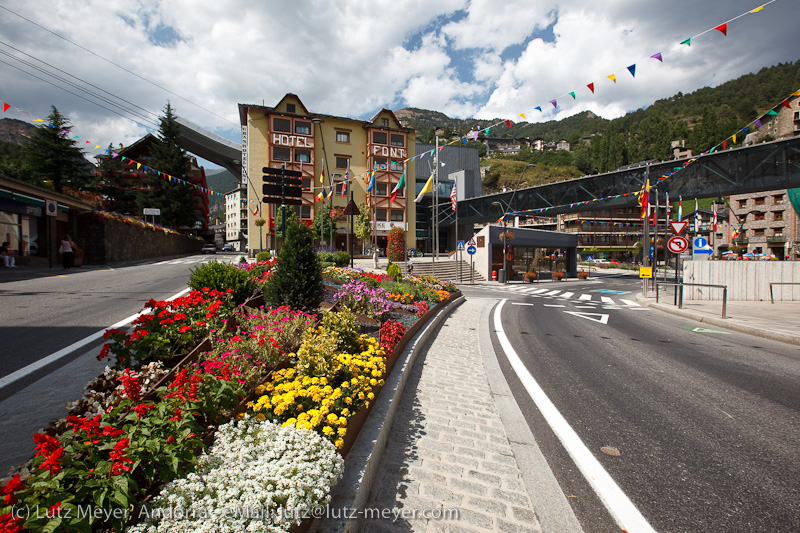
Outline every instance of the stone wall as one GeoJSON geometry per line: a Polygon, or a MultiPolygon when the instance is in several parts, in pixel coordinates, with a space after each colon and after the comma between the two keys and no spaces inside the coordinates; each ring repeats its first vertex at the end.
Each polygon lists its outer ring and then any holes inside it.
{"type": "Polygon", "coordinates": [[[102,264],[199,253],[204,242],[201,238],[166,233],[132,224],[104,218],[91,213],[78,217],[78,230],[74,239],[79,248],[84,251],[84,264],[102,264]]]}
{"type": "MultiPolygon", "coordinates": [[[[792,261],[685,261],[683,265],[683,283],[695,283],[727,286],[727,300],[752,301],[770,301],[770,283],[797,283],[797,285],[773,285],[774,301],[800,301],[800,262],[792,261]]],[[[692,288],[686,287],[684,291],[684,300],[721,300],[723,291],[719,289],[703,287],[692,288]]]]}

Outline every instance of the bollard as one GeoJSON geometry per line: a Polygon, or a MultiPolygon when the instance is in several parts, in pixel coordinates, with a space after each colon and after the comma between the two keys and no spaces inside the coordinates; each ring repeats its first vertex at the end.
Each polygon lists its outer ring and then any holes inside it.
{"type": "Polygon", "coordinates": [[[498,271],[494,270],[492,272],[492,280],[495,281],[497,280],[497,272],[498,271]]]}

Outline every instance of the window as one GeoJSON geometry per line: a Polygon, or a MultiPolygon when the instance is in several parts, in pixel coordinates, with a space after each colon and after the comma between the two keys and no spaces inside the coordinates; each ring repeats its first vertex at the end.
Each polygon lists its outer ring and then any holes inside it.
{"type": "Polygon", "coordinates": [[[387,127],[389,126],[389,122],[388,118],[382,118],[381,120],[381,124],[383,127],[387,127]]]}
{"type": "Polygon", "coordinates": [[[764,197],[757,197],[755,198],[754,199],[754,205],[763,205],[765,202],[766,198],[764,197]]]}
{"type": "Polygon", "coordinates": [[[291,133],[291,121],[288,119],[277,118],[273,118],[273,131],[284,132],[291,133]]]}
{"type": "Polygon", "coordinates": [[[387,219],[387,210],[385,209],[376,209],[376,220],[379,221],[386,221],[387,219]]]}
{"type": "Polygon", "coordinates": [[[350,133],[345,131],[336,131],[336,142],[341,143],[350,143],[350,133]]]}
{"type": "Polygon", "coordinates": [[[391,210],[391,221],[397,221],[402,222],[404,219],[404,214],[403,210],[393,209],[395,210],[391,210]]]}
{"type": "Polygon", "coordinates": [[[375,144],[379,144],[386,145],[388,137],[386,132],[377,131],[373,131],[372,138],[373,136],[373,143],[375,144]]]}
{"type": "Polygon", "coordinates": [[[758,229],[753,229],[753,235],[756,236],[764,236],[765,232],[766,231],[762,228],[756,228],[758,229]]]}
{"type": "Polygon", "coordinates": [[[773,213],[773,220],[778,221],[782,221],[784,212],[782,211],[776,211],[774,212],[773,213]]]}
{"type": "Polygon", "coordinates": [[[402,161],[391,161],[390,169],[391,171],[395,171],[402,172],[404,168],[404,165],[402,161]]]}
{"type": "Polygon", "coordinates": [[[753,212],[754,218],[754,220],[758,221],[759,220],[764,220],[765,218],[765,213],[761,212],[755,212],[754,214],[753,212]]]}
{"type": "Polygon", "coordinates": [[[294,113],[296,112],[296,108],[295,104],[288,104],[287,102],[286,108],[288,113],[294,113]]]}
{"type": "Polygon", "coordinates": [[[290,161],[290,152],[291,152],[289,148],[277,147],[273,147],[273,160],[278,161],[290,161]]]}
{"type": "Polygon", "coordinates": [[[311,219],[311,206],[309,205],[303,205],[301,206],[300,207],[300,218],[303,219],[311,219]]]}
{"type": "Polygon", "coordinates": [[[782,237],[783,235],[783,228],[774,228],[773,231],[773,235],[777,237],[782,237]]]}
{"type": "Polygon", "coordinates": [[[405,140],[403,135],[391,134],[390,139],[391,137],[391,145],[393,146],[397,146],[401,147],[405,146],[405,140]]]}
{"type": "Polygon", "coordinates": [[[387,160],[384,158],[377,157],[373,159],[373,169],[380,170],[386,170],[387,168],[387,160]]]}
{"type": "Polygon", "coordinates": [[[302,181],[302,190],[303,192],[310,191],[312,186],[312,183],[310,178],[303,178],[302,181]]]}
{"type": "Polygon", "coordinates": [[[295,149],[295,162],[310,163],[310,154],[311,154],[310,150],[305,150],[295,149]]]}
{"type": "Polygon", "coordinates": [[[375,188],[377,197],[378,196],[386,196],[387,194],[387,184],[383,183],[376,183],[376,187],[375,188]]]}
{"type": "Polygon", "coordinates": [[[341,157],[337,156],[336,159],[336,168],[339,169],[344,169],[348,168],[350,159],[346,157],[341,157]]]}
{"type": "Polygon", "coordinates": [[[778,204],[783,204],[784,202],[784,195],[782,194],[778,194],[780,195],[773,195],[773,203],[777,205],[778,204]]]}
{"type": "Polygon", "coordinates": [[[747,201],[746,199],[744,200],[738,200],[738,206],[741,210],[742,209],[747,207],[747,201]]]}
{"type": "Polygon", "coordinates": [[[295,133],[302,135],[311,135],[311,123],[304,121],[295,121],[295,133]]]}

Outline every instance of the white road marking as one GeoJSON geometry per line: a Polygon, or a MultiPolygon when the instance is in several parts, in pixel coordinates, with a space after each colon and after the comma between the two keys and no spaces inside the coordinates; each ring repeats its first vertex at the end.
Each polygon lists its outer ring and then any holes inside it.
{"type": "Polygon", "coordinates": [[[512,302],[512,305],[532,306],[534,306],[534,304],[532,303],[516,302],[512,302]]]}
{"type": "Polygon", "coordinates": [[[566,313],[583,318],[607,325],[609,317],[609,314],[579,312],[565,311],[566,313]]]}
{"type": "MultiPolygon", "coordinates": [[[[0,389],[4,388],[12,383],[29,375],[39,369],[44,367],[89,344],[101,338],[107,329],[118,328],[127,325],[131,322],[147,312],[144,310],[110,326],[49,355],[30,364],[4,377],[0,378],[0,389]]],[[[166,300],[172,300],[188,293],[191,289],[187,288],[166,300]]]]}
{"type": "Polygon", "coordinates": [[[631,300],[625,299],[621,299],[621,303],[622,302],[631,307],[641,307],[639,304],[631,300]]]}
{"type": "Polygon", "coordinates": [[[505,334],[500,317],[502,309],[507,300],[503,299],[494,311],[494,325],[499,342],[509,362],[531,398],[578,467],[616,521],[622,530],[640,533],[656,533],[653,528],[581,440],[525,367],[505,334]]]}
{"type": "Polygon", "coordinates": [[[559,297],[567,299],[571,298],[574,294],[573,292],[565,292],[559,297]]]}
{"type": "Polygon", "coordinates": [[[584,301],[590,300],[592,299],[592,295],[590,294],[582,294],[579,298],[579,300],[584,301]]]}
{"type": "Polygon", "coordinates": [[[601,296],[601,302],[608,304],[615,304],[614,300],[612,298],[605,296],[601,296]]]}
{"type": "Polygon", "coordinates": [[[553,290],[551,291],[540,295],[545,296],[554,296],[562,292],[560,291],[562,290],[553,290]]]}

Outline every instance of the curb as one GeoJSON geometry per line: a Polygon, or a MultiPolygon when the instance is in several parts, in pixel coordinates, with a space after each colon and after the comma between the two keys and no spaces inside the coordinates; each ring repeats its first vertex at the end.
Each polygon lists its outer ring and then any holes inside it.
{"type": "Polygon", "coordinates": [[[681,309],[673,305],[651,302],[640,293],[636,295],[636,301],[652,308],[673,315],[724,328],[741,333],[767,339],[794,345],[800,345],[800,336],[784,333],[777,332],[751,326],[727,319],[719,317],[710,316],[706,314],[681,309]]]}
{"type": "Polygon", "coordinates": [[[387,378],[384,386],[356,440],[345,460],[345,468],[343,477],[331,492],[330,510],[324,518],[315,519],[310,531],[321,532],[354,533],[359,530],[360,522],[357,512],[364,509],[368,501],[373,482],[380,473],[378,470],[406,383],[419,354],[428,347],[428,341],[433,333],[449,314],[467,299],[462,295],[439,311],[424,328],[408,344],[395,365],[395,369],[387,378]]]}

